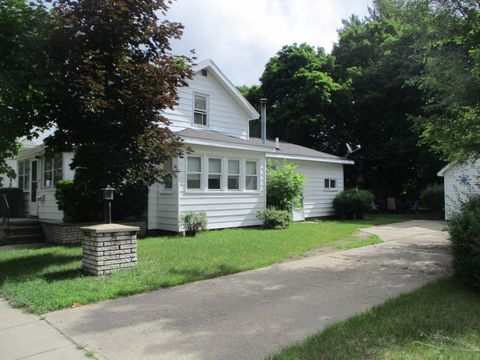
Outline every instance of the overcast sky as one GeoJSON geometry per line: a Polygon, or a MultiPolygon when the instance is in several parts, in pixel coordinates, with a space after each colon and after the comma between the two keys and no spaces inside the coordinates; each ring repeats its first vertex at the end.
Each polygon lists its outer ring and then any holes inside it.
{"type": "Polygon", "coordinates": [[[337,39],[337,31],[341,26],[341,20],[348,17],[353,13],[362,16],[367,15],[367,7],[373,2],[370,0],[204,0],[177,0],[172,4],[167,16],[169,20],[181,22],[185,27],[184,34],[181,40],[174,43],[174,52],[178,54],[187,54],[190,49],[195,49],[198,61],[211,58],[235,85],[251,85],[257,83],[266,63],[283,45],[304,42],[316,46],[324,47],[328,53],[337,39]]]}

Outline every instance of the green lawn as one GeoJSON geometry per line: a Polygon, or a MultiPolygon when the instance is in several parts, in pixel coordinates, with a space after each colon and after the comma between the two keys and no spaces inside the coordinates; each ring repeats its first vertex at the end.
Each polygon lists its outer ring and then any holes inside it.
{"type": "Polygon", "coordinates": [[[310,250],[323,247],[342,248],[350,248],[368,245],[379,242],[379,238],[352,239],[352,235],[360,228],[365,226],[406,220],[404,216],[390,215],[377,215],[367,220],[349,221],[321,221],[305,223],[295,223],[285,230],[235,229],[205,232],[194,238],[186,238],[170,236],[144,239],[138,242],[138,267],[133,270],[126,270],[104,277],[96,277],[85,275],[81,270],[81,248],[56,246],[39,249],[16,250],[0,252],[0,295],[8,300],[15,306],[24,306],[34,313],[43,313],[54,310],[142,292],[261,267],[299,256],[310,250]]]}
{"type": "Polygon", "coordinates": [[[389,301],[366,312],[334,325],[303,342],[286,349],[268,359],[274,360],[363,359],[411,360],[416,359],[428,360],[447,359],[480,359],[480,295],[457,284],[452,278],[428,285],[418,290],[389,301]]]}

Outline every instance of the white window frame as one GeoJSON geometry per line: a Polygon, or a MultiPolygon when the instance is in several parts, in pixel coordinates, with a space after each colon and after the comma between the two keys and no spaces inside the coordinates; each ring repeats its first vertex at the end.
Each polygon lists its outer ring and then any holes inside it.
{"type": "Polygon", "coordinates": [[[207,157],[206,162],[207,166],[206,167],[207,176],[206,183],[206,190],[209,191],[219,192],[224,190],[224,168],[223,159],[220,157],[207,157]],[[217,189],[210,189],[209,187],[209,183],[210,175],[220,176],[220,187],[217,189]],[[220,173],[211,173],[210,170],[210,160],[219,160],[221,169],[220,168],[220,173]]]}
{"type": "Polygon", "coordinates": [[[22,160],[18,160],[17,168],[18,170],[18,187],[22,189],[23,190],[28,191],[30,190],[31,176],[31,163],[30,159],[26,159],[22,160]],[[21,168],[20,164],[23,163],[23,168],[21,173],[21,168]],[[26,170],[26,166],[28,163],[28,173],[26,170]],[[20,183],[22,183],[22,187],[20,187],[20,183]],[[22,181],[19,180],[22,179],[22,181]]]}
{"type": "Polygon", "coordinates": [[[185,187],[187,191],[196,191],[194,192],[202,191],[204,183],[203,177],[204,163],[204,157],[200,155],[196,155],[192,156],[188,156],[186,157],[185,170],[186,168],[185,177],[185,187]],[[188,166],[188,159],[190,158],[196,158],[200,159],[200,171],[198,172],[189,171],[188,166]],[[188,176],[189,174],[196,175],[200,175],[200,184],[199,188],[189,188],[188,185],[188,176]]]}
{"type": "Polygon", "coordinates": [[[51,189],[55,187],[55,170],[61,170],[61,176],[60,180],[64,178],[64,171],[63,166],[64,162],[63,155],[62,153],[58,154],[54,154],[50,157],[48,157],[44,156],[42,163],[43,163],[42,172],[42,185],[44,189],[51,189]],[[47,170],[52,173],[51,174],[52,183],[48,185],[46,183],[47,179],[46,175],[47,173],[46,166],[47,162],[51,162],[51,169],[47,170]],[[60,167],[55,167],[55,156],[60,156],[61,162],[60,167]]]}
{"type": "Polygon", "coordinates": [[[334,178],[324,178],[324,190],[327,191],[337,191],[338,189],[338,179],[334,178]],[[335,186],[332,187],[332,182],[334,182],[335,186]]]}
{"type": "Polygon", "coordinates": [[[226,191],[231,192],[238,192],[242,191],[242,163],[241,159],[237,158],[226,158],[226,188],[225,186],[226,191]],[[229,189],[228,184],[228,180],[230,176],[237,176],[238,178],[238,189],[229,189]],[[230,174],[229,171],[229,161],[237,161],[238,163],[238,174],[230,174]]]}
{"type": "Polygon", "coordinates": [[[209,126],[209,120],[210,122],[209,115],[209,96],[205,94],[199,93],[193,93],[193,102],[192,106],[193,108],[193,112],[192,125],[195,127],[204,127],[204,128],[209,126]],[[205,98],[206,108],[205,110],[203,109],[196,108],[195,103],[195,99],[197,96],[205,98]],[[196,113],[200,114],[205,115],[206,123],[204,124],[197,124],[195,121],[195,115],[196,113]]]}
{"type": "Polygon", "coordinates": [[[168,165],[170,165],[170,175],[168,175],[170,178],[170,187],[167,187],[166,182],[162,182],[160,185],[160,190],[163,192],[172,192],[173,190],[173,175],[174,163],[172,158],[167,159],[164,163],[160,164],[160,168],[163,170],[165,170],[167,165],[167,171],[168,169],[168,165]]]}
{"type": "Polygon", "coordinates": [[[259,161],[255,159],[256,160],[250,159],[245,159],[244,164],[244,174],[243,179],[244,177],[244,191],[249,192],[258,192],[260,184],[259,183],[259,161]],[[255,175],[251,175],[247,174],[247,163],[249,162],[253,162],[255,163],[256,173],[255,175]],[[254,189],[247,189],[247,178],[250,177],[255,177],[256,179],[256,188],[254,189]]]}

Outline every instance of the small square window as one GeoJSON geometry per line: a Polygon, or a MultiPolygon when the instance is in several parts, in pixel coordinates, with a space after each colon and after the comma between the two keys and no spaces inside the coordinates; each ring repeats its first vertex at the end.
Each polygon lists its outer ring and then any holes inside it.
{"type": "Polygon", "coordinates": [[[324,188],[327,189],[336,189],[337,185],[336,183],[336,179],[325,179],[324,182],[324,188]]]}

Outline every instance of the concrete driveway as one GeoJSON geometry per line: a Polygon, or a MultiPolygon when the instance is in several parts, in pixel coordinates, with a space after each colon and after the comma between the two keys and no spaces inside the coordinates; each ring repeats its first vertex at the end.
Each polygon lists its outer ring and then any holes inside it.
{"type": "Polygon", "coordinates": [[[260,359],[292,343],[303,339],[328,325],[344,319],[402,293],[408,292],[438,278],[451,274],[447,237],[442,222],[407,222],[398,224],[365,229],[368,233],[377,234],[386,240],[384,244],[328,254],[287,262],[256,270],[100,303],[51,313],[46,316],[48,322],[79,344],[86,345],[103,359],[260,359]]]}

